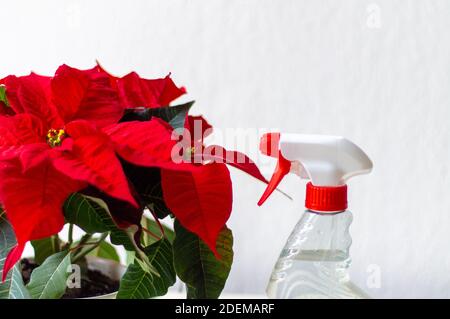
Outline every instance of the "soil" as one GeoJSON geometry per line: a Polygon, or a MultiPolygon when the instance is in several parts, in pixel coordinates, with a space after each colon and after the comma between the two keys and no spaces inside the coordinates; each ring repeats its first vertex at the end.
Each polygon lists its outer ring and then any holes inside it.
{"type": "MultiPolygon", "coordinates": [[[[112,293],[117,291],[119,287],[119,281],[110,278],[104,275],[100,272],[95,270],[88,269],[85,275],[81,275],[81,288],[75,288],[67,289],[65,293],[62,298],[67,299],[84,298],[98,296],[107,294],[112,293]]],[[[22,265],[22,275],[25,285],[29,282],[32,271],[39,265],[28,259],[22,259],[21,263],[22,265]]]]}

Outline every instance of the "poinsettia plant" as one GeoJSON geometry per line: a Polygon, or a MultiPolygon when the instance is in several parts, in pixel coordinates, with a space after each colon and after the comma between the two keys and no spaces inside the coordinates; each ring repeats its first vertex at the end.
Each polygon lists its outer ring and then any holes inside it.
{"type": "Polygon", "coordinates": [[[185,89],[174,84],[170,76],[159,79],[142,79],[135,71],[122,77],[113,76],[98,65],[88,71],[61,65],[52,77],[32,73],[26,76],[8,76],[0,80],[0,253],[0,298],[59,298],[67,295],[70,265],[79,265],[82,277],[86,275],[87,256],[97,256],[119,261],[115,246],[124,246],[130,260],[118,288],[117,298],[149,298],[164,295],[178,278],[185,283],[188,298],[217,298],[222,291],[233,261],[233,234],[226,224],[232,209],[232,184],[227,164],[242,170],[262,181],[266,181],[254,163],[244,154],[215,145],[205,145],[204,139],[212,130],[212,126],[201,116],[188,115],[194,102],[170,106],[172,101],[186,93],[185,89]],[[24,278],[22,255],[26,244],[31,241],[35,253],[30,278],[24,278]],[[74,225],[83,231],[81,238],[75,239],[73,235],[74,225]],[[68,236],[59,234],[68,223],[68,236]],[[173,227],[166,223],[173,220],[173,227]]]}

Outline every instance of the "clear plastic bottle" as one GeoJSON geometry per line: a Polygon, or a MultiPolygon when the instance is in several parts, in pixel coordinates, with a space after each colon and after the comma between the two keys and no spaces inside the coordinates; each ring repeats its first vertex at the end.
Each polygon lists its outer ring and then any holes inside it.
{"type": "Polygon", "coordinates": [[[267,290],[268,298],[311,299],[321,299],[326,298],[339,299],[370,298],[367,294],[351,282],[348,271],[351,262],[349,251],[352,241],[349,232],[349,228],[352,221],[352,214],[348,211],[333,213],[328,212],[323,213],[306,210],[294,229],[281,253],[272,273],[267,290]]]}
{"type": "Polygon", "coordinates": [[[278,158],[277,165],[269,183],[257,205],[262,205],[287,174],[293,173],[309,181],[306,186],[305,205],[306,211],[290,236],[275,266],[266,292],[270,298],[369,298],[366,294],[350,281],[348,270],[350,263],[349,250],[352,242],[349,232],[349,228],[352,221],[352,214],[346,210],[348,206],[347,195],[347,181],[355,176],[369,173],[373,167],[372,161],[359,146],[341,136],[268,133],[262,137],[260,147],[262,153],[278,158]]]}

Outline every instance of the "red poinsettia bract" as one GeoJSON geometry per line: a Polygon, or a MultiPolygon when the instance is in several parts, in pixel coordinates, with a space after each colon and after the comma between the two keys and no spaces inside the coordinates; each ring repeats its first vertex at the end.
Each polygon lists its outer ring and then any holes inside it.
{"type": "Polygon", "coordinates": [[[186,93],[186,89],[183,87],[177,87],[170,77],[170,74],[163,78],[157,79],[142,79],[136,72],[132,72],[122,77],[117,77],[108,73],[98,64],[95,69],[100,72],[108,75],[110,79],[112,87],[116,90],[119,97],[120,103],[124,108],[131,108],[142,107],[153,108],[167,106],[175,99],[186,93]]]}

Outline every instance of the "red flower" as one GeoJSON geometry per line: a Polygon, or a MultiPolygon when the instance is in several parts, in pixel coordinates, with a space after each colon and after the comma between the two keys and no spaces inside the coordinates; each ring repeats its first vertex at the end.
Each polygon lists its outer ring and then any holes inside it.
{"type": "MultiPolygon", "coordinates": [[[[165,123],[157,118],[147,122],[131,122],[115,124],[122,117],[123,110],[118,101],[116,93],[111,87],[109,78],[103,73],[96,70],[81,71],[63,66],[58,69],[54,79],[33,74],[23,77],[9,76],[2,81],[7,87],[8,102],[17,115],[11,116],[0,116],[0,199],[15,231],[18,244],[10,253],[5,264],[3,277],[19,258],[26,242],[30,240],[47,237],[60,231],[64,222],[62,207],[65,200],[70,194],[91,185],[112,197],[128,202],[134,206],[138,205],[131,194],[127,179],[115,152],[124,153],[139,158],[134,151],[153,156],[147,159],[147,166],[158,165],[163,162],[170,162],[170,152],[175,142],[170,139],[171,131],[165,123]],[[117,136],[126,137],[119,145],[115,142],[117,136]],[[141,135],[137,146],[136,134],[141,135]]],[[[134,158],[126,158],[132,162],[134,158]]]]}

